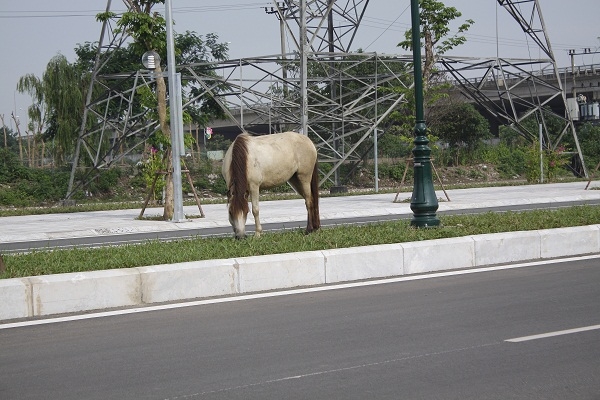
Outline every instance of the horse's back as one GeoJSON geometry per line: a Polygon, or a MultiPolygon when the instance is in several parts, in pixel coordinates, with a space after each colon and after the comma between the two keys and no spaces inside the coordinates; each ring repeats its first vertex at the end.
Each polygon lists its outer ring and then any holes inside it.
{"type": "Polygon", "coordinates": [[[278,185],[288,180],[296,173],[303,174],[312,174],[317,158],[317,151],[312,141],[308,137],[295,132],[284,132],[282,133],[253,137],[248,141],[249,163],[248,174],[253,175],[254,181],[260,182],[260,187],[266,187],[278,185]]]}
{"type": "MultiPolygon", "coordinates": [[[[274,154],[277,154],[285,150],[290,151],[301,156],[308,156],[312,154],[316,157],[316,149],[311,139],[304,135],[291,131],[289,132],[285,132],[260,136],[247,136],[250,138],[249,145],[256,149],[256,153],[265,152],[270,152],[274,154]]],[[[283,156],[289,156],[289,154],[283,154],[283,156]]]]}

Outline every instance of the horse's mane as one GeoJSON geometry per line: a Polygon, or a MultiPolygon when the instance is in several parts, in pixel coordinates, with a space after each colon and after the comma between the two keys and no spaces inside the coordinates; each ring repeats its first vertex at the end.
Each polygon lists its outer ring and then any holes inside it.
{"type": "Polygon", "coordinates": [[[240,211],[247,213],[249,212],[248,202],[247,198],[248,194],[247,186],[248,188],[247,177],[247,166],[248,150],[247,146],[248,134],[241,134],[234,140],[231,154],[230,175],[229,191],[231,204],[230,207],[232,214],[236,214],[240,211]]]}

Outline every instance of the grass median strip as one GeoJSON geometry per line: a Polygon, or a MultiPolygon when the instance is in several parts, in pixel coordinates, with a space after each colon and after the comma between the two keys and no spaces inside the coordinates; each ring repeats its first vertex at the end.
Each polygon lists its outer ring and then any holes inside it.
{"type": "Polygon", "coordinates": [[[258,239],[235,240],[231,237],[189,239],[165,242],[151,241],[141,244],[94,248],[36,251],[24,254],[3,255],[6,270],[0,275],[0,279],[74,272],[136,267],[193,261],[330,249],[393,243],[398,243],[490,233],[534,230],[600,224],[600,206],[589,205],[547,210],[466,215],[440,216],[442,227],[426,229],[411,229],[409,221],[397,221],[358,226],[342,226],[326,228],[306,236],[301,229],[275,233],[265,233],[258,239]]]}

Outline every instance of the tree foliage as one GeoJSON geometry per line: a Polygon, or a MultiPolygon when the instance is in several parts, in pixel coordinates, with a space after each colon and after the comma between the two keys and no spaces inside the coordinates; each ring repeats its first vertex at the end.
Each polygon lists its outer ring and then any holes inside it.
{"type": "Polygon", "coordinates": [[[68,62],[65,56],[58,54],[49,61],[41,79],[32,74],[25,75],[20,78],[16,89],[22,93],[29,93],[33,99],[33,104],[29,107],[28,112],[32,124],[36,124],[38,128],[34,129],[31,125],[30,130],[42,132],[45,140],[54,140],[54,157],[58,164],[64,164],[72,153],[80,128],[88,79],[85,73],[75,65],[68,62]]]}
{"type": "MultiPolygon", "coordinates": [[[[420,0],[420,25],[421,29],[420,36],[424,43],[425,51],[425,64],[423,68],[424,98],[428,121],[436,116],[430,110],[435,109],[439,111],[449,103],[445,101],[449,96],[451,85],[446,82],[441,75],[436,75],[434,67],[439,56],[464,43],[466,39],[461,33],[467,31],[474,21],[468,20],[459,26],[457,34],[451,35],[450,26],[451,22],[462,15],[455,7],[446,7],[442,2],[434,0],[420,0]]],[[[402,141],[406,146],[412,145],[415,122],[414,108],[415,104],[414,93],[413,89],[397,88],[397,90],[403,92],[407,101],[402,108],[394,111],[385,122],[387,134],[401,135],[402,141]]],[[[412,50],[412,29],[408,29],[404,35],[405,40],[401,41],[398,45],[406,50],[412,50]]],[[[438,135],[442,134],[441,130],[435,129],[435,123],[430,126],[428,122],[428,139],[433,145],[438,139],[438,135]]]]}
{"type": "MultiPolygon", "coordinates": [[[[466,38],[462,33],[466,32],[475,21],[469,19],[462,23],[458,28],[456,33],[451,35],[450,23],[463,15],[454,7],[446,7],[443,2],[435,0],[419,0],[420,8],[420,25],[421,29],[420,36],[424,42],[425,58],[423,69],[424,82],[426,86],[434,70],[434,66],[437,61],[438,56],[442,55],[454,48],[466,42],[466,38]]],[[[412,50],[412,29],[408,29],[405,33],[405,40],[401,41],[398,46],[406,50],[412,50]]]]}
{"type": "MultiPolygon", "coordinates": [[[[49,143],[47,147],[52,150],[56,165],[64,165],[72,156],[81,126],[85,100],[97,54],[98,44],[87,42],[74,48],[78,59],[72,64],[61,54],[52,58],[41,78],[29,73],[20,78],[17,89],[32,96],[33,103],[29,110],[29,134],[37,134],[49,143]]],[[[164,0],[124,0],[129,10],[120,15],[110,12],[96,15],[99,21],[113,20],[117,32],[124,32],[133,39],[125,46],[108,50],[103,56],[102,75],[128,72],[133,73],[141,67],[141,57],[144,52],[151,50],[157,51],[165,62],[157,68],[156,90],[151,95],[134,101],[132,113],[138,116],[145,106],[147,117],[159,120],[161,128],[158,137],[170,138],[166,85],[160,74],[166,62],[166,22],[161,14],[151,10],[155,5],[164,4],[164,0]],[[153,111],[147,112],[150,107],[153,111]]],[[[227,44],[219,43],[217,34],[209,34],[204,37],[187,30],[184,34],[174,34],[177,64],[190,64],[225,59],[227,55],[227,44]]],[[[188,87],[188,96],[194,99],[184,116],[184,121],[202,124],[222,113],[213,99],[195,94],[190,82],[184,82],[188,87]]],[[[119,108],[116,102],[110,104],[106,118],[120,119],[127,110],[119,108]]],[[[133,80],[122,79],[110,89],[124,92],[132,88],[133,80]]],[[[93,98],[103,98],[105,87],[97,84],[93,89],[93,98]]],[[[90,113],[88,126],[92,124],[92,117],[90,113]]]]}
{"type": "Polygon", "coordinates": [[[452,148],[465,148],[472,151],[482,140],[490,137],[489,123],[475,108],[471,103],[455,103],[447,106],[440,110],[440,114],[437,119],[437,123],[429,127],[441,140],[447,142],[452,148]]]}
{"type": "MultiPolygon", "coordinates": [[[[128,11],[118,16],[113,13],[103,13],[98,15],[98,19],[103,21],[116,20],[117,32],[125,33],[132,37],[133,41],[129,46],[131,52],[139,57],[147,51],[156,51],[160,56],[161,60],[168,60],[167,49],[166,21],[159,13],[151,11],[155,5],[164,4],[164,0],[123,0],[128,7],[128,11]]],[[[218,59],[225,59],[227,50],[227,44],[218,44],[216,35],[209,35],[206,41],[194,33],[189,31],[175,39],[175,46],[180,45],[177,51],[176,62],[198,62],[205,61],[209,54],[218,59]]],[[[163,170],[171,172],[171,152],[170,141],[171,133],[169,123],[169,111],[167,105],[167,90],[163,73],[163,66],[159,62],[154,70],[156,81],[156,90],[155,94],[156,104],[156,113],[149,113],[159,120],[160,132],[156,133],[155,141],[159,141],[163,145],[161,151],[165,165],[163,170]]],[[[174,211],[172,176],[167,173],[165,185],[165,206],[163,215],[164,219],[171,219],[174,211]]],[[[186,117],[201,119],[201,112],[202,104],[196,104],[196,108],[191,110],[186,117]]],[[[211,105],[210,99],[196,96],[197,102],[211,105]]],[[[150,97],[145,95],[146,103],[150,97]]],[[[151,107],[147,103],[145,107],[151,107]]]]}
{"type": "MultiPolygon", "coordinates": [[[[589,171],[593,172],[600,163],[600,126],[594,125],[590,123],[585,123],[578,128],[578,139],[589,171]]],[[[571,148],[575,149],[574,143],[570,144],[571,148]]],[[[570,136],[567,142],[572,141],[572,136],[570,136]]]]}

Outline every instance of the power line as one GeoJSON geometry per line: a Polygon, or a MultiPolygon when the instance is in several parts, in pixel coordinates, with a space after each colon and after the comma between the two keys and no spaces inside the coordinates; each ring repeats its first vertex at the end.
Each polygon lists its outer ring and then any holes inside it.
{"type": "MultiPolygon", "coordinates": [[[[0,11],[0,19],[21,19],[60,18],[77,18],[94,17],[105,10],[96,9],[89,10],[74,11],[66,10],[16,10],[0,11]]],[[[239,11],[257,9],[263,10],[266,2],[221,4],[216,5],[173,7],[174,14],[189,13],[205,13],[239,11]]],[[[377,41],[387,32],[397,32],[402,34],[410,28],[410,24],[406,23],[398,22],[398,19],[404,14],[404,10],[394,21],[377,17],[363,16],[361,26],[370,28],[383,30],[381,34],[366,47],[372,46],[377,41]]],[[[463,35],[467,38],[468,42],[484,44],[498,44],[509,47],[518,47],[527,48],[528,44],[526,40],[513,39],[509,38],[496,38],[495,36],[481,35],[465,32],[463,35]]],[[[581,47],[581,44],[565,44],[553,42],[554,49],[566,51],[573,48],[581,47]]],[[[125,12],[124,9],[116,12],[125,12]]]]}
{"type": "MultiPolygon", "coordinates": [[[[96,10],[92,9],[90,10],[80,10],[76,11],[64,10],[18,10],[0,11],[0,18],[60,18],[83,17],[94,16],[105,11],[100,9],[96,10]]],[[[216,5],[185,7],[173,7],[173,13],[194,13],[219,12],[237,10],[260,9],[264,8],[265,2],[259,3],[224,4],[216,5]]],[[[119,11],[124,13],[125,9],[119,11]]]]}
{"type": "Polygon", "coordinates": [[[385,28],[381,34],[370,43],[366,46],[364,50],[368,49],[372,44],[373,44],[394,25],[399,18],[405,13],[410,6],[410,3],[400,14],[400,15],[385,28]]]}
{"type": "Polygon", "coordinates": [[[33,15],[11,16],[4,16],[0,15],[0,19],[19,19],[40,18],[63,18],[86,17],[93,17],[96,15],[94,14],[63,14],[61,15],[33,15]]]}
{"type": "MultiPolygon", "coordinates": [[[[495,36],[475,34],[468,32],[461,34],[466,37],[468,42],[472,43],[491,44],[496,44],[497,40],[501,46],[510,47],[515,47],[528,48],[528,44],[526,39],[516,39],[504,37],[505,38],[499,37],[498,40],[495,36]]],[[[405,23],[397,22],[398,17],[393,21],[386,19],[364,16],[361,26],[376,29],[384,30],[384,33],[389,31],[403,33],[410,29],[410,25],[405,23]]],[[[567,50],[576,47],[581,47],[581,45],[567,44],[552,42],[553,48],[560,50],[567,50]]],[[[378,39],[384,34],[382,33],[377,39],[378,39]]]]}

